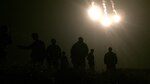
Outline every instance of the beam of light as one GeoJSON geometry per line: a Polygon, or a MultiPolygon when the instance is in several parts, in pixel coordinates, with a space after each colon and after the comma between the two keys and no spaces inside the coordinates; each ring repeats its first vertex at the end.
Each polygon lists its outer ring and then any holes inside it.
{"type": "Polygon", "coordinates": [[[104,11],[104,15],[100,22],[101,22],[102,25],[106,27],[109,27],[112,23],[111,19],[109,18],[107,12],[106,1],[104,0],[102,0],[102,4],[104,11]]]}
{"type": "Polygon", "coordinates": [[[99,19],[101,15],[101,11],[99,7],[94,4],[94,3],[93,1],[89,9],[88,10],[88,14],[92,20],[96,21],[99,20],[99,19]]]}

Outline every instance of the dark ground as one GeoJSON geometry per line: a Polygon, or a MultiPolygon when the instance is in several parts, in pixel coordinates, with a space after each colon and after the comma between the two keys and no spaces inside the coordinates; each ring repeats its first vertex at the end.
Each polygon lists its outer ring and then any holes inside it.
{"type": "Polygon", "coordinates": [[[27,84],[32,83],[37,84],[113,84],[109,82],[116,81],[118,82],[115,84],[150,84],[150,70],[144,70],[126,69],[119,69],[115,72],[111,74],[109,74],[106,72],[99,73],[97,72],[91,72],[87,70],[85,71],[75,71],[72,69],[65,70],[63,71],[61,70],[56,72],[48,71],[47,69],[35,70],[34,70],[30,67],[24,66],[20,67],[14,66],[12,66],[8,68],[1,68],[0,74],[0,84],[27,84]]]}

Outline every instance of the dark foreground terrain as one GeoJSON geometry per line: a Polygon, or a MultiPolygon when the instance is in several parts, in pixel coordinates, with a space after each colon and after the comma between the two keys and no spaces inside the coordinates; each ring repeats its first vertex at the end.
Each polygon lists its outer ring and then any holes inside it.
{"type": "Polygon", "coordinates": [[[56,72],[54,72],[44,69],[39,70],[35,70],[29,67],[18,67],[14,66],[12,67],[0,69],[0,84],[31,84],[29,83],[38,84],[36,83],[41,84],[150,84],[150,70],[143,70],[125,69],[120,69],[113,73],[103,72],[104,73],[93,72],[87,71],[89,70],[83,71],[76,71],[72,69],[64,70],[60,70],[56,72]]]}

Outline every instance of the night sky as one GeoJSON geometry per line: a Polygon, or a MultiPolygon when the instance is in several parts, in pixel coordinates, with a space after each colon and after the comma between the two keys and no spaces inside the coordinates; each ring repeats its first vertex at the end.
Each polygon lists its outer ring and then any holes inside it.
{"type": "Polygon", "coordinates": [[[96,66],[97,70],[104,70],[105,66],[103,62],[104,54],[106,53],[109,46],[112,46],[114,50],[118,56],[118,68],[127,68],[146,69],[150,69],[150,34],[149,36],[150,30],[150,0],[114,0],[116,9],[122,16],[122,21],[120,24],[113,26],[109,29],[105,29],[99,24],[94,22],[89,18],[87,14],[88,2],[90,0],[0,0],[0,24],[9,24],[10,29],[9,32],[11,34],[13,42],[12,45],[8,46],[8,64],[24,64],[29,63],[30,51],[23,50],[19,50],[15,45],[27,45],[33,42],[31,36],[30,38],[32,32],[36,32],[40,34],[40,39],[44,41],[49,46],[51,38],[56,38],[58,44],[62,49],[62,50],[67,52],[68,59],[70,56],[70,50],[72,45],[77,41],[79,36],[83,37],[85,42],[88,44],[89,48],[95,48],[95,54],[96,66]]]}

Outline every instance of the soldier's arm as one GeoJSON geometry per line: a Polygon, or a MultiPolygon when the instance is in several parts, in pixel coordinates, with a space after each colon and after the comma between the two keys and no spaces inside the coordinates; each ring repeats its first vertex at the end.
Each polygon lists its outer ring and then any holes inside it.
{"type": "Polygon", "coordinates": [[[21,49],[26,49],[27,50],[32,48],[33,44],[32,44],[28,46],[19,45],[17,46],[21,49]]]}

